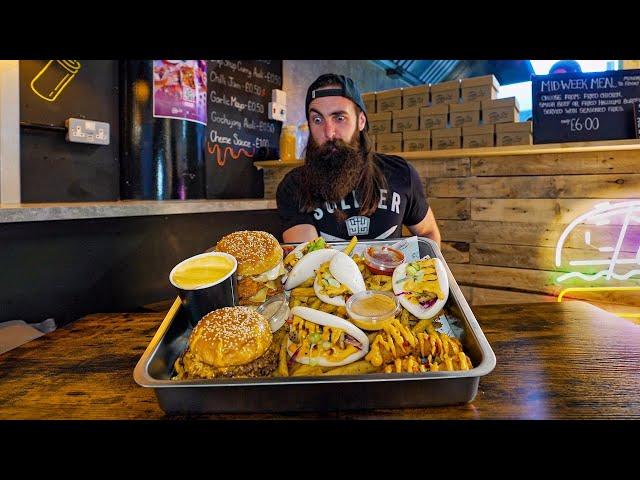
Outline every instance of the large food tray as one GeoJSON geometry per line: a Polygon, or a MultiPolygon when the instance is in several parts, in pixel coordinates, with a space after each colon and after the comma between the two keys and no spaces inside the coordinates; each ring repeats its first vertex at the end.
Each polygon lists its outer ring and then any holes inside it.
{"type": "MultiPolygon", "coordinates": [[[[140,386],[154,389],[160,406],[165,412],[172,414],[224,413],[237,412],[278,412],[389,408],[406,408],[470,403],[476,396],[480,378],[492,371],[496,363],[495,356],[468,304],[450,271],[436,243],[426,238],[418,238],[420,256],[438,257],[443,261],[448,276],[450,292],[444,311],[448,322],[457,332],[465,351],[475,367],[466,371],[447,371],[416,373],[380,373],[346,376],[251,378],[171,381],[174,374],[174,362],[186,347],[191,330],[186,313],[177,298],[134,369],[134,379],[140,386]]],[[[395,241],[363,241],[358,244],[392,245],[395,241]]],[[[348,242],[330,242],[335,248],[344,248],[348,242]]]]}

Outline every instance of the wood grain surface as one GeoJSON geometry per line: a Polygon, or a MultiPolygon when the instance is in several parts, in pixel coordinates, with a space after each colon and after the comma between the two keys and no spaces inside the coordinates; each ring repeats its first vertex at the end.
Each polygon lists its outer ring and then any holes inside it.
{"type": "MultiPolygon", "coordinates": [[[[202,415],[194,418],[224,419],[588,419],[640,418],[640,325],[614,316],[583,302],[569,302],[475,307],[474,312],[497,358],[497,365],[493,372],[481,378],[477,396],[470,404],[432,408],[278,414],[202,415]]],[[[133,380],[133,370],[163,319],[164,313],[132,314],[131,313],[90,315],[0,356],[0,419],[181,419],[186,417],[166,415],[159,407],[153,390],[138,386],[133,380]]]]}

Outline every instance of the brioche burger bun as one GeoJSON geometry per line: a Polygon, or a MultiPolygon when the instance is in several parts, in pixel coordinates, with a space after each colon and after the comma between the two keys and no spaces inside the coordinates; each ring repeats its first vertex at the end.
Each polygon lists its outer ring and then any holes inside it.
{"type": "Polygon", "coordinates": [[[215,250],[219,252],[225,252],[235,257],[238,263],[237,273],[238,279],[239,300],[241,305],[260,305],[269,297],[282,291],[282,286],[278,279],[285,271],[283,260],[283,250],[278,241],[272,234],[264,231],[250,231],[246,230],[231,233],[220,239],[216,245],[215,250]]]}
{"type": "Polygon", "coordinates": [[[274,342],[268,320],[251,308],[242,306],[223,308],[210,312],[201,319],[191,333],[186,350],[176,363],[176,369],[180,378],[256,377],[269,375],[277,367],[278,355],[278,345],[274,342]]]}

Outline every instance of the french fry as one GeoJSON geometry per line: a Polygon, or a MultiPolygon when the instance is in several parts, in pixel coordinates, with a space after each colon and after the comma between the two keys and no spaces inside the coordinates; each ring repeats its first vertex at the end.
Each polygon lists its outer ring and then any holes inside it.
{"type": "Polygon", "coordinates": [[[403,325],[408,325],[409,321],[409,313],[406,309],[402,308],[402,311],[400,317],[400,323],[403,325]]]}
{"type": "Polygon", "coordinates": [[[313,276],[307,280],[299,286],[304,288],[307,287],[312,287],[314,283],[315,279],[315,276],[313,276]]]}
{"type": "Polygon", "coordinates": [[[429,319],[425,319],[421,320],[414,326],[412,330],[415,334],[423,332],[433,330],[433,326],[431,320],[429,319]]]}
{"type": "Polygon", "coordinates": [[[291,296],[292,298],[301,297],[306,297],[315,296],[315,292],[313,288],[307,288],[299,287],[291,290],[291,296]]]}
{"type": "Polygon", "coordinates": [[[292,374],[291,376],[318,376],[323,374],[323,368],[317,365],[297,364],[299,365],[292,374]]]}
{"type": "Polygon", "coordinates": [[[323,311],[327,313],[334,313],[335,311],[338,307],[333,305],[322,302],[318,309],[318,310],[323,311]]]}
{"type": "Polygon", "coordinates": [[[324,372],[323,375],[357,375],[370,373],[374,372],[378,370],[378,368],[373,366],[372,364],[364,360],[360,360],[353,363],[346,365],[338,367],[331,368],[324,372]]]}
{"type": "Polygon", "coordinates": [[[340,307],[337,307],[336,311],[334,314],[342,318],[346,318],[347,314],[346,309],[346,307],[342,306],[338,306],[340,307]]]}
{"type": "Polygon", "coordinates": [[[387,275],[372,275],[366,279],[366,283],[367,289],[372,290],[392,291],[392,277],[387,275]]]}
{"type": "Polygon", "coordinates": [[[287,335],[283,335],[279,353],[279,361],[276,376],[286,377],[289,376],[289,371],[287,363],[288,362],[287,345],[287,339],[288,339],[287,335]]]}
{"type": "Polygon", "coordinates": [[[353,236],[351,240],[347,246],[344,250],[344,253],[347,255],[351,255],[351,253],[355,247],[358,241],[357,236],[353,236]]]}
{"type": "Polygon", "coordinates": [[[315,297],[309,297],[307,304],[310,308],[317,309],[319,308],[322,302],[319,298],[315,297]]]}
{"type": "Polygon", "coordinates": [[[290,308],[291,306],[291,308],[302,305],[300,299],[296,298],[292,298],[290,308]]]}

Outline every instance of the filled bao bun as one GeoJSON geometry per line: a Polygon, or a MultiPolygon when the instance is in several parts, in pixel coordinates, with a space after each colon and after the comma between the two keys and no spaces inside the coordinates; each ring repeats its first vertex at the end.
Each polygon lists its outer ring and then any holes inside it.
{"type": "Polygon", "coordinates": [[[331,248],[321,236],[311,241],[304,242],[295,247],[289,254],[287,254],[284,260],[285,268],[290,271],[303,256],[311,252],[325,248],[331,248]]]}
{"type": "MultiPolygon", "coordinates": [[[[352,294],[367,290],[363,277],[354,260],[344,253],[339,251],[332,258],[329,264],[328,272],[330,276],[329,282],[335,283],[337,281],[338,285],[332,285],[335,287],[346,286],[352,294]]],[[[345,306],[345,299],[344,295],[337,295],[332,297],[323,291],[323,287],[320,282],[324,278],[319,274],[314,282],[314,290],[318,298],[325,303],[337,306],[345,306]]]]}
{"type": "Polygon", "coordinates": [[[334,315],[307,307],[298,306],[293,308],[291,312],[294,317],[291,325],[287,347],[288,354],[297,362],[303,364],[316,364],[322,366],[342,366],[353,362],[365,356],[369,349],[369,341],[367,336],[364,332],[348,321],[334,315]],[[307,331],[307,326],[298,321],[295,317],[317,325],[317,330],[313,332],[307,331]],[[303,329],[307,335],[301,335],[303,329]]]}
{"type": "Polygon", "coordinates": [[[284,288],[286,291],[295,288],[314,276],[317,269],[319,269],[322,264],[332,259],[333,257],[338,251],[334,249],[324,249],[316,250],[308,253],[297,262],[288,275],[284,288]]]}
{"type": "Polygon", "coordinates": [[[412,301],[408,297],[411,292],[407,292],[405,288],[407,284],[407,268],[410,263],[404,263],[398,266],[394,271],[392,278],[392,283],[394,292],[398,297],[401,304],[405,309],[419,319],[428,319],[434,317],[443,307],[448,299],[449,289],[449,284],[446,272],[441,260],[434,257],[437,278],[443,298],[439,298],[432,304],[426,307],[412,301]]]}

